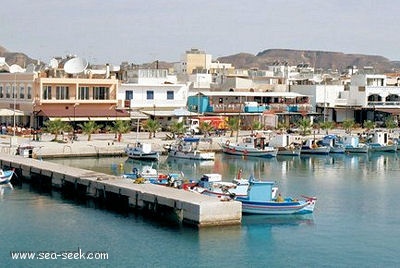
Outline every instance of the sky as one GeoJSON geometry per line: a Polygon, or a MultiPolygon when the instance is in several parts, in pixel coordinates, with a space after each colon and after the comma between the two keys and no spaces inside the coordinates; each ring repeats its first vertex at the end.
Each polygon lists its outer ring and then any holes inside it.
{"type": "Polygon", "coordinates": [[[122,62],[138,64],[160,61],[175,62],[180,61],[185,51],[196,48],[211,54],[213,59],[240,53],[249,53],[254,55],[267,49],[291,49],[329,51],[353,54],[379,55],[392,60],[400,60],[399,49],[400,39],[399,22],[400,6],[396,0],[364,0],[360,1],[346,0],[252,0],[248,1],[226,0],[110,0],[6,0],[1,3],[0,16],[0,45],[11,52],[21,52],[47,63],[54,57],[63,57],[70,54],[82,57],[94,64],[103,64],[107,63],[118,65],[122,62]]]}

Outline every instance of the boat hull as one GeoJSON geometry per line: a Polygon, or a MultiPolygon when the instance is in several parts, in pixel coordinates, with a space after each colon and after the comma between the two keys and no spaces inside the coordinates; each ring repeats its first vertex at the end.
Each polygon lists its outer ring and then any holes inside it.
{"type": "Polygon", "coordinates": [[[187,152],[171,150],[167,154],[171,157],[184,159],[199,160],[214,160],[215,158],[215,153],[213,152],[196,152],[198,151],[187,152]]]}
{"type": "Polygon", "coordinates": [[[242,202],[242,213],[247,214],[272,215],[279,215],[302,214],[308,214],[313,213],[314,208],[315,204],[315,200],[302,201],[290,202],[291,201],[285,202],[277,202],[273,201],[267,202],[254,202],[241,198],[235,199],[242,202]]]}
{"type": "Polygon", "coordinates": [[[0,177],[0,185],[6,185],[10,183],[12,178],[14,174],[14,171],[10,170],[6,170],[8,171],[2,171],[2,175],[0,177]]]}
{"type": "Polygon", "coordinates": [[[318,147],[316,148],[302,147],[301,152],[301,154],[311,154],[326,155],[330,153],[330,148],[328,147],[318,147]]]}
{"type": "Polygon", "coordinates": [[[255,157],[271,158],[276,157],[278,153],[278,149],[272,148],[261,150],[263,149],[247,148],[239,146],[235,146],[222,144],[222,149],[224,153],[232,155],[244,156],[255,157]]]}

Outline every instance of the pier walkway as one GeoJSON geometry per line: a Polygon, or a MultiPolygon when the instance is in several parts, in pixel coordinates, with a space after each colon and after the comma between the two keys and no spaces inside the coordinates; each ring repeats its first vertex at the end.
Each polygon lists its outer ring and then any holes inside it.
{"type": "Polygon", "coordinates": [[[101,199],[108,203],[117,202],[135,209],[150,211],[155,214],[173,216],[180,222],[200,227],[205,226],[240,224],[242,216],[241,207],[241,203],[236,201],[227,201],[223,202],[216,198],[178,189],[150,184],[134,184],[131,180],[83,169],[65,166],[54,163],[39,160],[5,153],[0,153],[0,164],[3,169],[9,169],[14,168],[19,177],[29,180],[44,184],[46,183],[57,189],[68,189],[73,193],[97,199],[101,199]]]}

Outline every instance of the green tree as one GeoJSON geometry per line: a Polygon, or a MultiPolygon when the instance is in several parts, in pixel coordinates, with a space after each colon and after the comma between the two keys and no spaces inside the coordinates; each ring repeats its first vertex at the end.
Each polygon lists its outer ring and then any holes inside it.
{"type": "Polygon", "coordinates": [[[288,122],[279,122],[277,126],[277,130],[278,129],[280,133],[286,132],[288,131],[290,127],[288,122]]]}
{"type": "Polygon", "coordinates": [[[68,123],[63,121],[60,120],[62,119],[58,119],[51,121],[49,120],[44,123],[44,131],[45,131],[49,133],[55,135],[53,141],[57,141],[58,139],[58,135],[65,131],[70,131],[72,130],[72,126],[68,123]]]}
{"type": "Polygon", "coordinates": [[[311,133],[312,126],[311,121],[311,120],[307,118],[303,118],[298,122],[298,126],[302,135],[305,136],[311,133]]]}
{"type": "Polygon", "coordinates": [[[253,133],[255,131],[263,129],[263,124],[258,120],[253,120],[251,126],[251,133],[253,133]]]}
{"type": "Polygon", "coordinates": [[[321,122],[319,125],[319,126],[322,130],[326,131],[327,136],[329,134],[329,130],[330,130],[334,127],[335,123],[332,121],[324,121],[326,122],[321,122]]]}
{"type": "Polygon", "coordinates": [[[375,123],[373,121],[369,120],[365,120],[363,123],[363,127],[368,131],[375,128],[375,123]]]}
{"type": "Polygon", "coordinates": [[[352,129],[354,128],[355,124],[354,120],[350,119],[345,119],[347,120],[343,121],[343,127],[347,133],[351,134],[352,129]]]}
{"type": "Polygon", "coordinates": [[[169,127],[169,129],[175,139],[176,134],[184,134],[186,130],[185,128],[185,124],[182,120],[182,122],[177,121],[179,120],[176,120],[172,121],[169,127]]]}
{"type": "Polygon", "coordinates": [[[203,132],[206,137],[210,132],[214,130],[214,127],[210,124],[212,123],[206,122],[200,122],[199,129],[202,134],[203,132]]]}
{"type": "Polygon", "coordinates": [[[155,133],[160,129],[160,124],[157,120],[149,119],[145,121],[142,126],[144,130],[149,132],[149,139],[153,138],[152,137],[152,136],[155,137],[155,133]]]}
{"type": "Polygon", "coordinates": [[[397,123],[396,122],[392,116],[389,116],[385,121],[385,125],[387,129],[392,130],[397,127],[397,123]]]}
{"type": "Polygon", "coordinates": [[[231,132],[230,137],[234,137],[233,136],[234,131],[239,131],[240,127],[240,118],[238,117],[229,117],[228,121],[227,122],[227,126],[228,128],[231,132]]]}
{"type": "Polygon", "coordinates": [[[126,121],[118,120],[114,122],[112,128],[114,132],[117,136],[117,141],[120,142],[121,142],[122,136],[122,134],[129,133],[131,130],[131,126],[130,121],[126,121]]]}
{"type": "Polygon", "coordinates": [[[82,133],[88,135],[88,141],[91,141],[91,137],[93,133],[99,132],[102,127],[102,125],[97,125],[95,121],[89,121],[82,124],[78,124],[78,126],[82,129],[82,133]]]}

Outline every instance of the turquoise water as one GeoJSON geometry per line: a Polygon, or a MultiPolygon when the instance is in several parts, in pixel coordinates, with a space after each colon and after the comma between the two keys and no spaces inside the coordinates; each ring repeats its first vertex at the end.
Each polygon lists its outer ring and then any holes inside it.
{"type": "MultiPolygon", "coordinates": [[[[399,249],[400,233],[399,191],[400,187],[400,163],[397,154],[372,154],[356,156],[342,155],[338,156],[280,157],[273,159],[244,159],[232,156],[218,155],[215,162],[204,163],[178,160],[163,159],[157,168],[173,171],[183,171],[186,177],[198,178],[203,173],[215,172],[222,173],[227,180],[231,180],[239,168],[243,168],[243,174],[276,181],[283,195],[298,196],[302,194],[318,196],[318,201],[313,215],[299,216],[244,216],[242,225],[198,229],[165,223],[137,214],[105,209],[94,203],[67,199],[57,192],[47,192],[27,184],[16,186],[13,191],[6,189],[0,199],[0,226],[1,234],[0,253],[3,267],[190,267],[398,267],[400,263],[399,249]],[[9,251],[78,252],[79,248],[83,252],[107,252],[109,260],[12,260],[9,251]]],[[[106,158],[98,159],[84,158],[80,159],[59,159],[51,161],[112,174],[130,170],[142,163],[120,158],[106,158]]]]}

